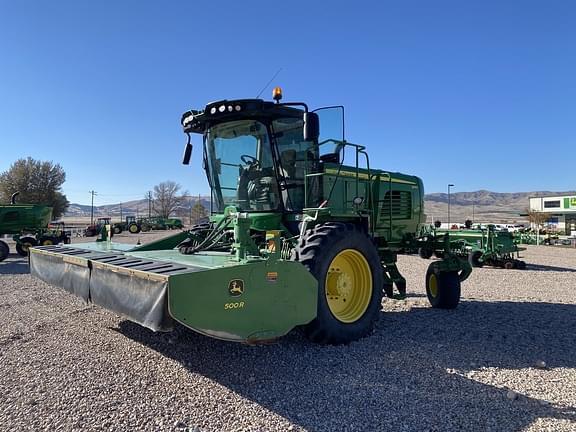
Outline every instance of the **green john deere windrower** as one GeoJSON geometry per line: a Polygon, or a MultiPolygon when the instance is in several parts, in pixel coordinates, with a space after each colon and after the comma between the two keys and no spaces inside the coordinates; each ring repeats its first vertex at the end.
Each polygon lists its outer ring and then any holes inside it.
{"type": "MultiPolygon", "coordinates": [[[[394,296],[394,284],[400,295],[406,295],[406,282],[396,267],[396,252],[416,243],[419,226],[425,221],[422,182],[418,177],[371,168],[365,147],[344,141],[343,107],[333,107],[310,111],[305,103],[281,103],[281,90],[275,89],[274,102],[252,99],[213,102],[200,111],[193,110],[185,112],[180,121],[188,137],[183,164],[188,164],[192,153],[191,133],[203,136],[203,160],[212,195],[210,222],[159,241],[136,247],[110,242],[33,248],[30,261],[32,274],[94,303],[109,309],[153,330],[170,330],[176,322],[203,334],[226,340],[253,343],[279,337],[300,326],[313,342],[337,344],[356,340],[370,333],[380,313],[383,293],[394,296]]],[[[453,309],[459,303],[461,282],[471,273],[469,263],[450,253],[449,247],[442,260],[430,263],[425,279],[427,294],[433,307],[453,309]]]]}

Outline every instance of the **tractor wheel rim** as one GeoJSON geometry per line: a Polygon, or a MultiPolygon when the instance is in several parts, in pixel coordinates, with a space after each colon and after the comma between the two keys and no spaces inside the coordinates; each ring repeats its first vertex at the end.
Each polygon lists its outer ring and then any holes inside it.
{"type": "Polygon", "coordinates": [[[438,295],[438,281],[437,276],[433,273],[431,274],[430,274],[428,282],[429,282],[429,289],[430,295],[435,299],[438,295]]]}
{"type": "Polygon", "coordinates": [[[30,247],[32,247],[32,244],[27,242],[23,243],[21,245],[22,250],[27,253],[29,252],[30,247]]]}
{"type": "Polygon", "coordinates": [[[53,245],[53,242],[50,240],[44,240],[42,243],[43,246],[53,245]]]}
{"type": "Polygon", "coordinates": [[[368,308],[372,294],[372,274],[370,266],[367,260],[359,251],[352,249],[345,249],[336,255],[331,262],[328,271],[325,282],[325,290],[326,300],[329,308],[334,317],[340,321],[346,323],[351,323],[360,319],[364,314],[368,308]]]}

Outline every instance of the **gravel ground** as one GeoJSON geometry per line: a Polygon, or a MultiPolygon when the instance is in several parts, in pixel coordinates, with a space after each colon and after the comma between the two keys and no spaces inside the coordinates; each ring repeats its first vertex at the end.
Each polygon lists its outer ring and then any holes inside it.
{"type": "MultiPolygon", "coordinates": [[[[13,255],[0,265],[0,430],[70,430],[309,431],[569,431],[576,431],[576,250],[531,246],[524,254],[528,270],[476,269],[463,286],[463,301],[455,311],[432,310],[426,299],[423,279],[428,262],[415,256],[400,256],[399,265],[408,280],[408,300],[384,300],[382,316],[372,336],[346,346],[316,346],[307,341],[296,331],[274,344],[255,347],[217,341],[182,329],[172,334],[156,334],[97,307],[88,307],[73,296],[29,276],[26,260],[13,255]]],[[[144,243],[159,235],[147,232],[138,236],[144,243]]],[[[124,235],[118,241],[136,241],[136,236],[124,235]]]]}

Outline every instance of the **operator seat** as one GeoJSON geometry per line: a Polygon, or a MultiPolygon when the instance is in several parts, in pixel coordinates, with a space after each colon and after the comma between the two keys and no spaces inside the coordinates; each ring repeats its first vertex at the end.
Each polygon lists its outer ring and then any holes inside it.
{"type": "Polygon", "coordinates": [[[298,210],[302,208],[304,204],[304,168],[303,164],[307,161],[303,159],[298,159],[298,154],[296,150],[292,149],[289,149],[282,152],[280,156],[280,165],[281,163],[280,174],[284,176],[285,183],[281,184],[282,192],[282,199],[287,210],[292,211],[298,210]]]}
{"type": "Polygon", "coordinates": [[[289,149],[282,152],[280,156],[280,160],[282,173],[286,179],[294,179],[296,171],[296,150],[292,149],[289,149]]]}

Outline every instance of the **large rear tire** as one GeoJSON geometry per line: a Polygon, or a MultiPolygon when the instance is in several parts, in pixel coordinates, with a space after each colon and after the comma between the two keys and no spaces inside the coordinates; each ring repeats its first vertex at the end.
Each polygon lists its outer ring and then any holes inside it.
{"type": "Polygon", "coordinates": [[[383,283],[383,270],[377,250],[369,237],[355,225],[335,222],[330,222],[317,225],[309,230],[301,237],[297,246],[293,252],[292,258],[302,263],[318,281],[318,301],[316,318],[304,327],[305,334],[313,342],[328,344],[344,344],[364,337],[371,333],[382,309],[383,283]]]}
{"type": "Polygon", "coordinates": [[[430,265],[426,274],[426,291],[428,299],[433,308],[450,309],[456,308],[459,303],[461,292],[461,284],[458,272],[436,272],[434,266],[430,265]]]}
{"type": "Polygon", "coordinates": [[[0,240],[0,262],[4,260],[8,257],[9,253],[9,249],[8,244],[3,241],[0,240]]]}
{"type": "Polygon", "coordinates": [[[38,245],[37,241],[34,237],[28,236],[23,236],[25,237],[21,237],[16,245],[16,249],[17,253],[21,256],[24,257],[28,256],[29,252],[29,248],[38,245]]]}
{"type": "Polygon", "coordinates": [[[122,233],[122,227],[118,225],[115,225],[113,228],[113,232],[114,234],[118,234],[122,233]]]}
{"type": "Polygon", "coordinates": [[[133,223],[129,225],[128,230],[131,234],[136,234],[140,232],[141,230],[139,225],[135,223],[133,223]]]}

